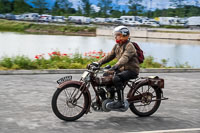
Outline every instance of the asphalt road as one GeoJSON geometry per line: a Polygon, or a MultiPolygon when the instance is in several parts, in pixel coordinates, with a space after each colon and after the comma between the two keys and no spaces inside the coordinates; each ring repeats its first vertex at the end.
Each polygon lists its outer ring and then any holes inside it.
{"type": "MultiPolygon", "coordinates": [[[[89,133],[118,133],[135,132],[146,131],[169,130],[169,132],[174,132],[177,130],[185,133],[187,132],[200,133],[200,129],[195,129],[200,127],[200,73],[165,73],[149,74],[143,73],[139,76],[157,75],[165,79],[164,95],[170,99],[162,102],[160,107],[156,113],[150,117],[142,118],[136,116],[129,110],[126,112],[111,112],[107,113],[103,112],[93,112],[85,115],[76,122],[65,122],[57,118],[53,113],[51,109],[51,99],[57,85],[56,80],[66,75],[67,74],[43,75],[0,75],[0,133],[89,133]]],[[[79,80],[80,74],[72,75],[74,80],[79,80]]]]}

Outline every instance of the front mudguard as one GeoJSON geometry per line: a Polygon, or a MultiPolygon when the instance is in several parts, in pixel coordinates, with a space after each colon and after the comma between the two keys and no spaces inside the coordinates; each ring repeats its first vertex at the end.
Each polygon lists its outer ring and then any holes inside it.
{"type": "MultiPolygon", "coordinates": [[[[75,81],[69,80],[71,81],[67,81],[61,84],[57,87],[57,89],[61,89],[66,86],[70,84],[72,84],[81,85],[79,86],[83,85],[83,82],[79,81],[75,81]]],[[[91,102],[91,95],[87,87],[84,91],[84,94],[85,92],[88,96],[88,102],[89,104],[88,105],[85,113],[88,114],[86,113],[90,112],[91,102]]]]}

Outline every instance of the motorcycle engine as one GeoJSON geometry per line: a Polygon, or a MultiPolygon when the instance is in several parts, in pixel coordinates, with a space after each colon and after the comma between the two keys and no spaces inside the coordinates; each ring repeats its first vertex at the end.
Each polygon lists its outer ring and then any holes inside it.
{"type": "Polygon", "coordinates": [[[115,111],[124,112],[128,110],[129,106],[129,104],[127,100],[124,100],[124,106],[123,108],[115,109],[109,108],[109,104],[112,104],[113,100],[114,102],[115,96],[115,88],[112,86],[107,86],[104,88],[100,88],[98,91],[98,92],[100,96],[102,101],[102,105],[100,107],[96,102],[92,104],[93,109],[96,111],[105,111],[103,112],[115,111]]]}
{"type": "Polygon", "coordinates": [[[113,102],[113,100],[111,99],[107,99],[103,101],[102,104],[102,110],[105,112],[110,112],[111,110],[112,109],[108,109],[106,106],[107,104],[113,102]]]}
{"type": "Polygon", "coordinates": [[[114,99],[115,97],[115,88],[112,86],[107,86],[106,89],[107,90],[106,97],[110,99],[114,99]]]}

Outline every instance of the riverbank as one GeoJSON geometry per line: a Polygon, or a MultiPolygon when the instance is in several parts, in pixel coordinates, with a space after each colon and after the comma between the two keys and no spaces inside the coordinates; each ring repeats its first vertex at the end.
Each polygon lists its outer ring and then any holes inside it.
{"type": "MultiPolygon", "coordinates": [[[[157,28],[153,28],[135,27],[129,27],[130,32],[130,36],[134,38],[144,38],[161,39],[166,39],[183,40],[191,40],[200,41],[200,30],[186,29],[175,29],[157,28]]],[[[96,33],[96,35],[103,36],[112,36],[113,28],[115,27],[100,27],[102,28],[97,28],[96,33]]]]}
{"type": "MultiPolygon", "coordinates": [[[[55,24],[29,22],[15,21],[10,20],[0,19],[0,31],[11,32],[17,32],[35,34],[43,34],[58,35],[62,35],[83,36],[112,36],[113,28],[116,26],[106,25],[95,25],[89,26],[79,25],[75,25],[55,24]]],[[[179,28],[174,26],[176,28],[158,28],[138,27],[129,27],[131,33],[131,37],[136,38],[145,38],[160,39],[164,39],[185,40],[193,40],[200,41],[200,30],[196,29],[187,29],[179,28]]]]}
{"type": "Polygon", "coordinates": [[[29,33],[32,34],[43,34],[60,35],[67,35],[90,36],[96,36],[96,27],[81,26],[63,25],[44,24],[28,23],[26,22],[14,21],[0,19],[0,31],[11,32],[29,33]]]}

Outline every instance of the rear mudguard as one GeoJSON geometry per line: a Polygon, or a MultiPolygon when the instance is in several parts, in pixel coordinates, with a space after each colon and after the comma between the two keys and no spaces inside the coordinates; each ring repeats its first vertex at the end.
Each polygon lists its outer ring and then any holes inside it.
{"type": "Polygon", "coordinates": [[[141,81],[136,83],[135,86],[131,87],[131,88],[128,93],[127,96],[128,101],[132,101],[136,99],[137,99],[137,97],[133,97],[133,95],[135,91],[135,90],[144,85],[148,85],[156,89],[158,89],[161,94],[163,93],[162,88],[158,87],[160,86],[152,85],[150,83],[150,79],[149,78],[145,78],[145,79],[141,81]]]}
{"type": "MultiPolygon", "coordinates": [[[[76,84],[81,86],[83,83],[84,82],[78,81],[74,81],[70,80],[72,81],[67,81],[61,84],[56,88],[59,89],[60,89],[70,84],[76,84]]],[[[89,104],[88,105],[85,113],[88,114],[86,113],[90,112],[91,100],[91,95],[88,89],[85,89],[84,92],[85,93],[88,95],[88,100],[89,104]]]]}

